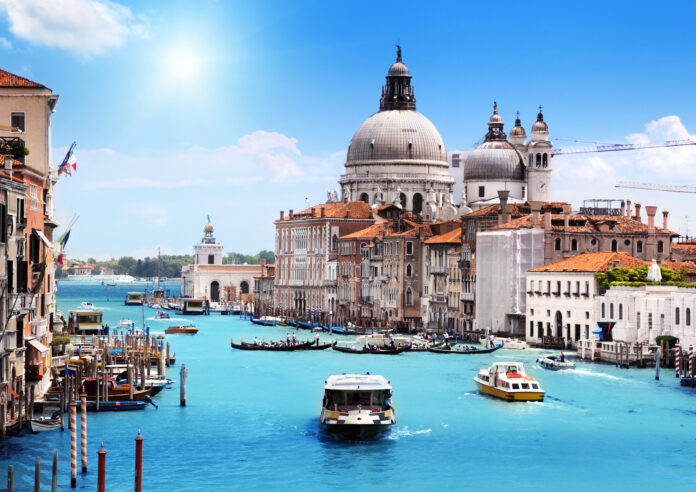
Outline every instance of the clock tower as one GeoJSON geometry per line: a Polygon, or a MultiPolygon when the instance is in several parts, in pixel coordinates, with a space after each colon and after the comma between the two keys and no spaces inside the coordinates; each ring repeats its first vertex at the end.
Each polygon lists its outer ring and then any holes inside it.
{"type": "Polygon", "coordinates": [[[528,199],[534,201],[550,201],[550,186],[552,166],[552,145],[548,137],[549,133],[548,126],[544,121],[540,105],[536,121],[532,127],[532,138],[527,147],[527,167],[528,189],[528,199]]]}

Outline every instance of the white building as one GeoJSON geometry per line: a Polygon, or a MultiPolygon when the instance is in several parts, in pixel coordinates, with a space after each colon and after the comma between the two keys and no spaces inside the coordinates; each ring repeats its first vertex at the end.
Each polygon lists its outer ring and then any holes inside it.
{"type": "Polygon", "coordinates": [[[223,254],[224,248],[222,244],[217,243],[213,235],[213,226],[209,222],[204,229],[205,234],[200,243],[194,246],[194,264],[182,266],[182,276],[181,293],[182,297],[201,298],[214,302],[240,300],[251,301],[251,290],[254,284],[254,277],[261,275],[263,270],[261,265],[247,265],[223,264],[223,254]]]}
{"type": "Polygon", "coordinates": [[[525,332],[526,296],[526,277],[528,269],[543,265],[544,255],[544,229],[513,229],[479,232],[476,236],[476,249],[477,253],[476,268],[476,328],[482,330],[490,330],[497,333],[508,333],[522,336],[525,332]]]}

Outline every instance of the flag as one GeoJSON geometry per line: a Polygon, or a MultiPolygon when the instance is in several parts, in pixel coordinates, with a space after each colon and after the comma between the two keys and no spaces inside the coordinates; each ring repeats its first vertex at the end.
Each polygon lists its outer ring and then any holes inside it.
{"type": "Polygon", "coordinates": [[[74,153],[74,149],[76,145],[76,142],[73,142],[70,147],[62,163],[58,168],[58,173],[59,177],[63,172],[69,176],[72,174],[72,170],[76,170],[76,158],[74,153]]]}
{"type": "Polygon", "coordinates": [[[65,247],[70,236],[71,230],[72,229],[68,229],[67,231],[63,233],[59,239],[59,243],[61,246],[61,248],[65,249],[65,247]]]}

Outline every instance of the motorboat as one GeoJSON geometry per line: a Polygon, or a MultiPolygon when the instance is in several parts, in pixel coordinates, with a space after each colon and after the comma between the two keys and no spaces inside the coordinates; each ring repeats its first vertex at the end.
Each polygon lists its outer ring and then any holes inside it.
{"type": "Polygon", "coordinates": [[[170,319],[170,315],[167,313],[163,311],[160,310],[156,312],[155,319],[170,319]]]}
{"type": "Polygon", "coordinates": [[[561,355],[546,355],[541,357],[537,359],[537,363],[539,363],[543,368],[551,370],[570,369],[575,369],[575,363],[566,359],[564,354],[562,352],[561,355]]]}
{"type": "Polygon", "coordinates": [[[134,322],[132,320],[128,319],[120,319],[119,323],[117,324],[121,327],[130,328],[132,327],[134,322]]]}
{"type": "Polygon", "coordinates": [[[502,343],[491,348],[480,348],[472,346],[460,345],[462,344],[454,346],[445,345],[438,347],[428,346],[427,349],[428,352],[443,354],[462,354],[466,355],[477,354],[489,354],[503,347],[502,343]]]}
{"type": "Polygon", "coordinates": [[[367,374],[351,374],[331,375],[325,382],[325,388],[320,419],[321,426],[326,431],[344,439],[357,440],[363,440],[376,437],[385,432],[395,423],[395,414],[392,404],[392,388],[389,382],[383,376],[367,374]]]}
{"type": "Polygon", "coordinates": [[[83,301],[80,306],[81,309],[93,310],[94,308],[94,304],[90,302],[86,301],[83,301]]]}
{"type": "Polygon", "coordinates": [[[496,362],[487,369],[481,369],[474,380],[478,385],[481,392],[507,401],[543,401],[545,393],[538,382],[533,378],[527,375],[524,368],[524,364],[520,362],[496,362]]]}
{"type": "Polygon", "coordinates": [[[30,428],[33,433],[48,432],[46,431],[56,430],[60,425],[60,411],[55,411],[52,416],[42,416],[35,419],[30,420],[30,428]]]}
{"type": "Polygon", "coordinates": [[[390,348],[394,349],[412,345],[412,341],[410,337],[394,336],[388,333],[386,334],[371,334],[358,336],[357,343],[362,345],[383,348],[390,348]]]}
{"type": "Polygon", "coordinates": [[[481,337],[479,342],[487,348],[491,348],[496,346],[502,344],[504,349],[523,350],[528,348],[526,341],[514,338],[506,338],[489,335],[490,336],[481,337]]]}
{"type": "Polygon", "coordinates": [[[193,325],[181,325],[179,326],[171,326],[165,329],[165,334],[183,334],[194,335],[198,332],[198,328],[193,325]]]}
{"type": "Polygon", "coordinates": [[[126,296],[124,302],[125,305],[143,305],[144,297],[143,293],[137,292],[129,292],[126,296]]]}

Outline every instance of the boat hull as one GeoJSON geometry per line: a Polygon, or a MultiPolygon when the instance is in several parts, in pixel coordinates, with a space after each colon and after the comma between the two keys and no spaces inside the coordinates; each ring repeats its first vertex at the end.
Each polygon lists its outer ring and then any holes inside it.
{"type": "Polygon", "coordinates": [[[60,425],[60,419],[48,419],[43,421],[35,420],[30,420],[30,428],[33,433],[45,432],[58,429],[60,425]]]}
{"type": "Polygon", "coordinates": [[[362,424],[358,425],[354,424],[332,424],[322,423],[322,428],[325,432],[334,436],[340,439],[348,440],[361,441],[375,439],[383,435],[388,432],[393,424],[362,424]]]}
{"type": "Polygon", "coordinates": [[[485,394],[508,401],[543,401],[545,394],[543,391],[506,391],[500,388],[493,387],[483,383],[475,379],[480,391],[485,394]]]}

